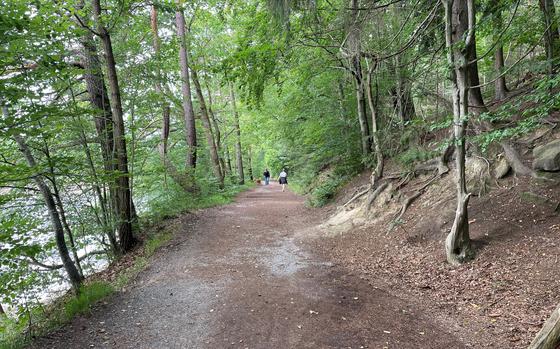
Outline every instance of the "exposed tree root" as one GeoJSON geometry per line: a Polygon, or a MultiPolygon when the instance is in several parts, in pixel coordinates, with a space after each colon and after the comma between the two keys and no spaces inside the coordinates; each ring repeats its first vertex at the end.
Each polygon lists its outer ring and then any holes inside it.
{"type": "Polygon", "coordinates": [[[396,226],[412,203],[421,195],[425,192],[425,189],[430,185],[437,179],[441,177],[439,174],[436,174],[410,196],[406,197],[404,201],[400,211],[393,218],[389,228],[389,232],[396,226]]]}
{"type": "Polygon", "coordinates": [[[358,199],[359,198],[366,194],[370,191],[370,187],[366,188],[366,189],[357,193],[349,200],[342,206],[343,208],[347,206],[358,199]]]}
{"type": "Polygon", "coordinates": [[[368,211],[369,212],[373,203],[380,194],[385,190],[388,185],[388,182],[384,182],[379,185],[368,197],[367,201],[366,202],[366,211],[368,211]]]}
{"type": "Polygon", "coordinates": [[[510,142],[506,141],[502,141],[500,144],[504,151],[504,155],[507,161],[510,165],[514,173],[521,176],[529,176],[535,178],[539,178],[538,174],[532,169],[527,166],[523,163],[519,154],[514,148],[510,142]]]}

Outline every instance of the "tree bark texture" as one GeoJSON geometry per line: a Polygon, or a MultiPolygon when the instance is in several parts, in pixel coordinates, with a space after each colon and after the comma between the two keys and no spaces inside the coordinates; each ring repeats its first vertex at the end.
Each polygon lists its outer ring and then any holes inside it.
{"type": "Polygon", "coordinates": [[[128,163],[123,115],[119,85],[111,39],[109,34],[102,21],[100,0],[92,0],[94,18],[97,25],[97,30],[100,36],[104,49],[111,100],[113,123],[114,155],[116,160],[117,179],[116,196],[114,202],[118,220],[117,224],[119,237],[119,245],[123,253],[132,249],[136,242],[133,232],[132,225],[132,200],[129,182],[128,163]]]}
{"type": "Polygon", "coordinates": [[[560,344],[560,306],[558,306],[553,312],[549,318],[545,323],[542,328],[537,334],[534,339],[529,346],[528,349],[556,349],[560,344]]]}
{"type": "MultiPolygon", "coordinates": [[[[454,17],[454,24],[452,30],[452,37],[453,43],[464,41],[463,42],[465,46],[463,51],[464,55],[465,63],[459,63],[466,65],[466,76],[468,87],[468,105],[472,107],[474,112],[480,113],[486,110],[481,90],[478,70],[476,46],[476,36],[474,30],[469,31],[469,24],[467,21],[468,15],[468,10],[463,0],[455,0],[452,5],[452,9],[454,17]],[[463,35],[468,32],[469,32],[470,39],[467,43],[463,35]]],[[[473,12],[475,11],[474,4],[473,5],[473,12]]]]}
{"type": "Polygon", "coordinates": [[[556,12],[554,0],[539,0],[539,6],[543,15],[545,31],[544,38],[544,44],[547,61],[548,72],[551,76],[555,72],[558,58],[560,54],[560,40],[558,22],[556,18],[556,12]]]}
{"type": "Polygon", "coordinates": [[[503,29],[502,10],[502,0],[496,0],[492,2],[493,30],[493,41],[497,43],[494,54],[494,67],[497,78],[494,83],[495,89],[495,100],[502,100],[506,98],[508,90],[506,83],[505,75],[501,75],[504,69],[504,60],[503,45],[500,38],[500,35],[503,29]]]}
{"type": "Polygon", "coordinates": [[[356,97],[358,117],[360,127],[362,155],[366,156],[370,153],[371,147],[371,142],[366,109],[366,100],[365,83],[362,70],[361,57],[361,30],[359,22],[359,7],[358,0],[351,0],[351,13],[348,37],[348,49],[350,53],[350,57],[349,57],[351,68],[355,83],[356,91],[356,97]]]}
{"type": "Polygon", "coordinates": [[[374,172],[375,179],[379,179],[383,176],[384,160],[383,153],[381,147],[378,131],[378,113],[377,104],[373,97],[372,86],[372,77],[373,73],[377,70],[377,62],[373,62],[371,67],[368,70],[366,88],[368,103],[371,114],[371,123],[373,147],[373,151],[375,152],[376,160],[376,166],[374,172]]]}
{"type": "Polygon", "coordinates": [[[187,167],[192,169],[196,167],[196,148],[197,144],[195,122],[191,91],[189,72],[189,64],[187,50],[187,43],[185,27],[185,19],[183,10],[179,7],[180,5],[178,0],[176,12],[176,29],[180,44],[179,49],[179,60],[181,73],[182,87],[182,98],[183,110],[186,132],[186,140],[188,148],[187,153],[187,167]]]}
{"type": "Polygon", "coordinates": [[[238,175],[238,183],[241,185],[245,183],[243,164],[242,152],[241,139],[241,134],[239,120],[239,115],[237,109],[235,96],[233,84],[230,83],[230,96],[233,110],[234,120],[234,127],[236,136],[235,145],[236,155],[236,159],[238,175]]]}
{"type": "Polygon", "coordinates": [[[198,76],[197,71],[191,67],[192,79],[195,86],[195,89],[200,106],[201,112],[201,118],[207,140],[211,161],[214,174],[218,182],[220,188],[224,188],[224,177],[221,169],[220,164],[217,146],[215,142],[211,124],[208,109],[204,97],[198,76]]]}
{"type": "MultiPolygon", "coordinates": [[[[111,107],[104,79],[102,67],[93,35],[90,30],[84,29],[83,33],[80,37],[80,43],[82,47],[82,54],[84,69],[84,80],[86,84],[86,88],[91,106],[97,112],[94,116],[94,122],[101,149],[105,174],[111,174],[116,170],[114,155],[114,144],[113,133],[114,131],[111,107]]],[[[113,226],[114,222],[116,190],[118,184],[116,179],[109,184],[109,193],[107,199],[107,195],[102,195],[100,187],[98,183],[96,190],[103,217],[103,224],[106,230],[106,234],[113,248],[113,252],[118,253],[118,245],[113,226]]],[[[92,157],[85,141],[85,135],[81,135],[84,139],[82,141],[87,156],[92,157]]],[[[79,10],[83,8],[83,0],[78,5],[79,10]]],[[[92,171],[95,172],[95,168],[90,160],[92,171]]],[[[85,21],[81,19],[82,24],[85,21]]]]}
{"type": "Polygon", "coordinates": [[[227,169],[224,162],[222,142],[221,133],[217,118],[212,108],[213,101],[211,92],[207,82],[206,87],[208,98],[208,112],[212,122],[213,130],[213,134],[215,138],[215,142],[219,157],[219,162],[223,177],[225,177],[227,173],[227,169]]]}
{"type": "Polygon", "coordinates": [[[453,89],[453,109],[454,113],[453,130],[453,140],[455,148],[457,203],[454,222],[451,230],[447,237],[445,244],[446,253],[448,262],[452,264],[458,264],[463,262],[471,256],[471,246],[469,234],[468,211],[468,204],[470,195],[467,191],[465,169],[465,132],[467,124],[468,106],[469,69],[468,65],[469,55],[469,47],[474,39],[474,5],[473,0],[445,0],[446,34],[446,42],[449,67],[453,67],[451,77],[453,89]],[[465,40],[464,45],[455,40],[465,40]]]}
{"type": "MultiPolygon", "coordinates": [[[[184,175],[182,175],[175,165],[171,161],[168,156],[168,142],[170,131],[170,115],[171,109],[168,101],[166,101],[161,81],[163,77],[158,63],[156,64],[155,71],[156,76],[155,85],[155,92],[161,100],[162,118],[162,124],[160,142],[158,146],[159,154],[165,168],[175,183],[179,185],[184,191],[192,191],[193,187],[188,184],[188,178],[184,175]]],[[[156,5],[152,5],[151,10],[150,18],[153,41],[153,46],[155,55],[158,59],[160,55],[160,39],[158,31],[158,17],[156,5]]]]}

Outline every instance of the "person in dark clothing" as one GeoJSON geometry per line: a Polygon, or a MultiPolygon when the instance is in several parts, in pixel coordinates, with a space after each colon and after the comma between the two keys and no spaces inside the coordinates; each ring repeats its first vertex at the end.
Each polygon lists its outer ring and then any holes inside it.
{"type": "Polygon", "coordinates": [[[265,169],[264,173],[263,173],[265,184],[265,185],[269,185],[270,177],[270,173],[268,169],[265,169]]]}

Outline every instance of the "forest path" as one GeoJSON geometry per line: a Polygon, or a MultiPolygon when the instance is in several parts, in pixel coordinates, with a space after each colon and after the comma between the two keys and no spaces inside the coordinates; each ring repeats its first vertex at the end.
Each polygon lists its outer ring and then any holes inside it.
{"type": "Polygon", "coordinates": [[[369,285],[358,277],[346,273],[343,267],[331,264],[312,253],[312,243],[305,237],[319,222],[319,217],[304,207],[304,199],[290,192],[281,192],[279,184],[254,188],[240,195],[234,203],[225,206],[204,210],[196,214],[196,220],[188,219],[170,245],[159,252],[149,266],[126,291],[119,293],[95,309],[90,316],[78,318],[61,330],[37,341],[34,347],[47,348],[251,348],[465,348],[462,343],[420,310],[387,292],[369,285]]]}

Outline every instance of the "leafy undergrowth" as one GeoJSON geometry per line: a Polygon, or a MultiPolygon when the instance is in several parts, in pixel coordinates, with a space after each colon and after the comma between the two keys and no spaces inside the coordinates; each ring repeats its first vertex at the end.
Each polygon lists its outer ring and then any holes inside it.
{"type": "Polygon", "coordinates": [[[357,175],[361,169],[361,165],[353,162],[349,162],[334,166],[330,166],[322,170],[318,174],[311,172],[304,176],[300,180],[296,180],[292,186],[295,192],[307,196],[307,205],[313,207],[322,207],[331,202],[341,188],[357,175]]]}
{"type": "Polygon", "coordinates": [[[252,183],[244,186],[234,186],[220,192],[212,193],[205,197],[190,197],[187,203],[183,194],[170,195],[164,200],[159,201],[156,205],[162,205],[159,211],[155,205],[152,209],[150,216],[142,217],[145,227],[141,244],[135,249],[110,265],[107,269],[88,278],[77,296],[70,292],[46,306],[36,306],[28,309],[27,316],[14,319],[0,314],[0,349],[21,349],[31,342],[33,338],[43,336],[69,322],[76,316],[88,314],[96,303],[123,289],[135,279],[139,273],[147,267],[150,259],[159,249],[173,238],[173,231],[170,226],[174,223],[172,218],[189,211],[222,205],[231,202],[238,193],[252,187],[252,183]],[[169,205],[166,209],[162,209],[165,202],[169,205]]]}

